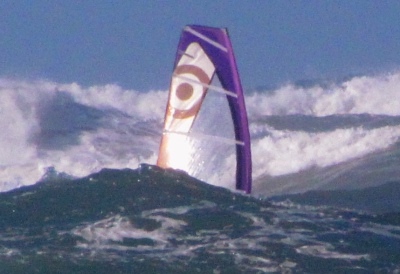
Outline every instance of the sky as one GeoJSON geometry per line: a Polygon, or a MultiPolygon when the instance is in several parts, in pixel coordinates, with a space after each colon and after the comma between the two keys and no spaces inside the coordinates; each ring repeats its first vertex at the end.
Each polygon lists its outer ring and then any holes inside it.
{"type": "Polygon", "coordinates": [[[84,86],[115,83],[124,88],[142,91],[167,89],[181,29],[188,24],[194,24],[228,28],[231,38],[242,83],[245,90],[274,87],[290,82],[309,80],[338,80],[357,75],[384,73],[400,69],[400,1],[343,0],[329,1],[309,0],[305,1],[229,0],[153,0],[119,1],[97,0],[90,1],[58,0],[1,0],[0,5],[0,76],[21,79],[44,79],[64,83],[75,82],[84,86]]]}

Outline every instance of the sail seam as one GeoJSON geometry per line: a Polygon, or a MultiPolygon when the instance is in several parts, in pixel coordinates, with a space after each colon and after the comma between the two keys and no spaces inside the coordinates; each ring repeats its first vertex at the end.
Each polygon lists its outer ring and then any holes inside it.
{"type": "Polygon", "coordinates": [[[226,52],[228,52],[228,49],[224,46],[217,42],[204,35],[199,32],[196,31],[189,27],[185,27],[184,30],[194,35],[208,43],[226,52]]]}
{"type": "Polygon", "coordinates": [[[163,133],[166,134],[176,134],[183,135],[196,138],[211,139],[226,143],[230,144],[234,143],[235,144],[244,146],[245,145],[243,141],[238,140],[234,140],[227,138],[218,136],[210,135],[199,133],[186,132],[174,131],[164,130],[163,133]]]}
{"type": "Polygon", "coordinates": [[[173,74],[174,77],[184,80],[191,83],[200,85],[214,91],[228,95],[233,97],[235,98],[239,97],[235,93],[224,89],[216,86],[203,83],[178,74],[173,74]]]}

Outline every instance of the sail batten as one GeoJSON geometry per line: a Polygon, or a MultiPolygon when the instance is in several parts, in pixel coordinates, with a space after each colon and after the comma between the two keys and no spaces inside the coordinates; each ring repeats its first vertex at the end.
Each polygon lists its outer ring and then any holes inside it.
{"type": "Polygon", "coordinates": [[[191,83],[195,84],[200,85],[207,88],[209,90],[210,90],[221,93],[237,98],[237,94],[234,94],[236,93],[224,89],[217,86],[205,84],[205,83],[190,79],[190,78],[175,74],[173,74],[173,76],[184,80],[191,83]]]}
{"type": "Polygon", "coordinates": [[[232,167],[236,169],[235,181],[237,189],[250,193],[252,181],[251,174],[252,170],[250,140],[248,122],[243,93],[231,43],[226,29],[192,25],[184,27],[179,42],[172,75],[163,131],[157,163],[159,167],[181,169],[196,177],[201,176],[203,180],[208,181],[203,175],[209,174],[214,175],[218,168],[222,160],[227,165],[228,169],[232,167]],[[197,116],[210,115],[213,111],[217,118],[203,124],[204,120],[197,116]],[[216,105],[209,107],[207,111],[201,108],[214,99],[216,105]],[[230,154],[219,159],[217,151],[230,154]],[[207,127],[212,128],[217,133],[207,134],[207,127]],[[225,128],[226,121],[232,125],[228,132],[225,128]],[[229,116],[221,120],[221,110],[229,116]],[[211,171],[203,172],[203,168],[211,168],[211,171]],[[219,81],[220,85],[210,84],[215,81],[219,81]],[[235,163],[230,162],[234,155],[235,163]],[[222,103],[227,107],[220,109],[222,103]],[[208,91],[217,91],[209,95],[208,91]],[[200,123],[199,131],[197,133],[197,127],[200,123]],[[221,135],[230,133],[228,137],[221,135]],[[231,146],[226,150],[224,146],[231,146]],[[196,132],[192,129],[196,126],[196,132]],[[216,140],[216,144],[210,144],[216,140]]]}
{"type": "Polygon", "coordinates": [[[196,31],[190,27],[186,27],[184,30],[191,33],[199,38],[216,47],[226,52],[228,51],[228,49],[219,43],[215,41],[214,41],[206,36],[201,34],[201,33],[196,31]]]}
{"type": "Polygon", "coordinates": [[[246,144],[244,142],[239,140],[235,140],[223,137],[212,135],[203,134],[199,133],[188,132],[170,131],[163,131],[164,134],[176,134],[183,135],[196,138],[206,139],[210,139],[230,144],[235,144],[243,146],[246,144]]]}

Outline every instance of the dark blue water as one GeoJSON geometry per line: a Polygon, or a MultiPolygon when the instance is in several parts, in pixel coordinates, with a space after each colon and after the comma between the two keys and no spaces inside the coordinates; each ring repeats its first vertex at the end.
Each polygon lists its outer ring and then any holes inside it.
{"type": "Polygon", "coordinates": [[[181,172],[160,169],[153,166],[143,165],[138,170],[112,170],[108,169],[81,179],[52,178],[40,183],[0,194],[0,273],[377,273],[400,271],[400,213],[374,214],[325,206],[307,206],[287,201],[273,202],[244,195],[210,185],[192,178],[181,172]]]}

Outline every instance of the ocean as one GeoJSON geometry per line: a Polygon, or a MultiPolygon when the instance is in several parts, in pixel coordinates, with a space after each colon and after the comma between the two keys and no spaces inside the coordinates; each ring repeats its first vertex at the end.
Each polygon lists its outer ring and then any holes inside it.
{"type": "Polygon", "coordinates": [[[284,84],[278,87],[246,90],[245,99],[249,116],[253,163],[253,192],[249,195],[235,191],[229,159],[224,162],[213,162],[212,173],[205,173],[194,179],[182,171],[161,169],[155,166],[167,97],[167,90],[138,91],[125,89],[115,84],[85,87],[76,83],[58,83],[46,80],[0,79],[0,261],[0,273],[352,273],[400,273],[400,170],[400,71],[383,74],[354,76],[341,81],[318,81],[284,84]]]}

